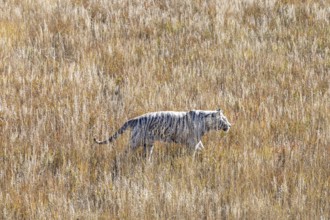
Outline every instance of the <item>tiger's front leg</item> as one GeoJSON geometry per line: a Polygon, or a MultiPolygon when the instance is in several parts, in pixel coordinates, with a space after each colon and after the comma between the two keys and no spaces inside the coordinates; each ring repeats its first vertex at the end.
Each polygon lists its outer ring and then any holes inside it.
{"type": "Polygon", "coordinates": [[[187,146],[190,151],[193,152],[193,156],[194,158],[196,153],[199,149],[200,150],[204,149],[204,147],[201,141],[201,140],[197,141],[192,141],[187,143],[187,146]]]}
{"type": "Polygon", "coordinates": [[[203,150],[204,148],[204,147],[201,141],[199,141],[195,146],[195,151],[199,150],[203,150]]]}
{"type": "Polygon", "coordinates": [[[203,142],[202,144],[201,139],[194,147],[193,159],[194,157],[195,159],[195,155],[197,151],[200,151],[204,149],[203,142]]]}

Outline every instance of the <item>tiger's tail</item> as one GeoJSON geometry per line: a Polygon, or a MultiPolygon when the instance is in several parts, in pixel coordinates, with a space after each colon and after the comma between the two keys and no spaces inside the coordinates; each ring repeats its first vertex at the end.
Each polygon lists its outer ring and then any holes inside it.
{"type": "Polygon", "coordinates": [[[116,139],[117,139],[119,135],[120,135],[126,130],[127,130],[128,127],[130,127],[130,121],[128,121],[117,131],[116,131],[114,135],[110,136],[107,140],[102,141],[98,141],[95,137],[94,140],[94,142],[98,144],[106,144],[110,143],[116,139]]]}

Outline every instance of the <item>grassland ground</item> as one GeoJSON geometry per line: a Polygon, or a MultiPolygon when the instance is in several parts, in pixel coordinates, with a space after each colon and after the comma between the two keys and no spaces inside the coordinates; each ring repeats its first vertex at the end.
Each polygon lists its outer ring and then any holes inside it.
{"type": "Polygon", "coordinates": [[[330,3],[322,0],[211,1],[162,1],[144,0],[140,1],[64,0],[0,0],[0,219],[243,219],[330,219],[330,90],[330,3]],[[125,158],[124,153],[128,142],[128,133],[110,145],[98,146],[93,144],[93,137],[104,138],[114,132],[128,119],[149,111],[205,109],[215,110],[220,107],[233,125],[229,133],[211,132],[203,138],[205,148],[194,161],[181,145],[156,143],[152,162],[148,163],[140,157],[140,151],[125,158]]]}

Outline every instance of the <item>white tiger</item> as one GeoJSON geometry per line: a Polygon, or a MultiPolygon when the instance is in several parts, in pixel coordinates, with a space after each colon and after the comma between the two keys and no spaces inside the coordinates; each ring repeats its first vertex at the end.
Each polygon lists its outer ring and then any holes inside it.
{"type": "Polygon", "coordinates": [[[227,132],[230,129],[231,125],[223,114],[224,113],[220,110],[212,111],[194,110],[187,112],[166,111],[154,112],[148,113],[129,120],[112,136],[110,136],[107,140],[101,141],[97,141],[94,137],[94,141],[98,144],[106,144],[113,141],[128,128],[131,128],[130,147],[131,149],[135,149],[140,146],[144,146],[144,154],[146,157],[149,149],[149,159],[151,159],[154,143],[155,141],[172,142],[186,145],[190,149],[194,150],[194,155],[197,150],[202,150],[204,147],[201,141],[202,136],[207,132],[211,130],[223,130],[227,132]]]}

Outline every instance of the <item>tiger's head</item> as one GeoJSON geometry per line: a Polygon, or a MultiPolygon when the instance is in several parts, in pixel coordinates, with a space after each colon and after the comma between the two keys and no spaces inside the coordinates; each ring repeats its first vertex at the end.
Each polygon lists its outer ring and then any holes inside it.
{"type": "Polygon", "coordinates": [[[218,110],[212,112],[206,115],[206,122],[209,128],[211,129],[218,130],[222,130],[226,132],[230,129],[231,125],[226,117],[223,113],[222,110],[218,109],[218,110]]]}

